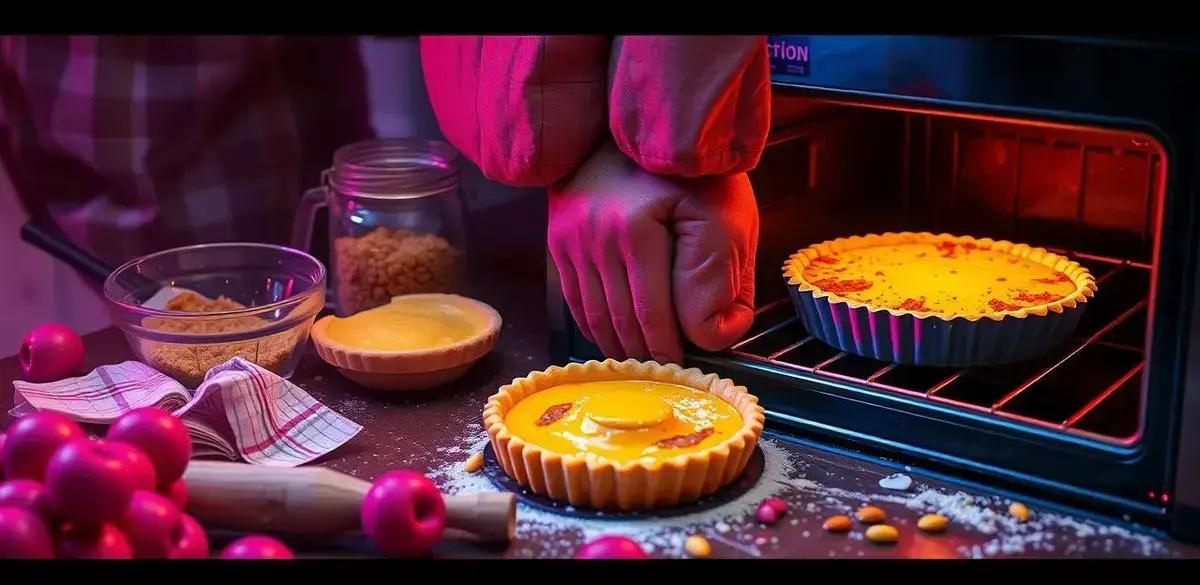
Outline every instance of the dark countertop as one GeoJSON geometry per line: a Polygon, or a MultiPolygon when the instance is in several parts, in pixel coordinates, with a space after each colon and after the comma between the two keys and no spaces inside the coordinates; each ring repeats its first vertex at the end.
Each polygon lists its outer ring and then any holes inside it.
{"type": "MultiPolygon", "coordinates": [[[[1009,500],[982,490],[970,490],[911,471],[914,487],[903,493],[881,489],[876,482],[896,470],[877,462],[802,445],[771,433],[764,440],[765,470],[749,491],[721,505],[684,514],[640,519],[575,517],[523,505],[518,513],[518,539],[505,549],[466,542],[446,543],[437,554],[448,556],[569,557],[584,539],[602,533],[625,533],[652,547],[653,556],[679,556],[684,538],[695,533],[708,537],[716,557],[942,557],[969,556],[1200,557],[1200,549],[1174,542],[1159,532],[1027,500],[1033,514],[1028,523],[1018,523],[1006,513],[1009,500]],[[883,507],[902,536],[896,545],[875,545],[865,541],[857,524],[849,534],[827,534],[820,525],[828,515],[849,512],[866,502],[883,507]],[[791,512],[772,528],[754,522],[754,509],[764,497],[781,497],[789,502],[791,512]],[[921,534],[915,526],[920,514],[939,509],[952,520],[948,532],[940,535],[921,534]]],[[[418,394],[381,394],[354,386],[310,351],[292,378],[322,402],[365,427],[359,436],[316,463],[369,480],[392,468],[412,468],[428,474],[446,490],[497,489],[484,474],[463,474],[460,464],[486,441],[479,415],[486,398],[501,385],[532,370],[548,367],[543,238],[541,230],[508,230],[503,234],[476,228],[473,243],[475,272],[464,293],[494,305],[506,321],[497,347],[461,379],[442,389],[418,394]]],[[[108,329],[86,336],[88,368],[132,358],[120,332],[108,329]]],[[[493,211],[485,218],[473,218],[477,224],[508,225],[506,215],[525,223],[546,217],[542,202],[526,200],[493,211]]],[[[16,356],[0,360],[0,408],[11,408],[11,381],[20,375],[16,356]]],[[[302,544],[298,548],[322,555],[361,554],[361,541],[350,541],[347,549],[302,544]]],[[[0,428],[8,426],[8,415],[0,415],[0,428]]],[[[220,545],[224,537],[218,534],[213,544],[220,545]]]]}

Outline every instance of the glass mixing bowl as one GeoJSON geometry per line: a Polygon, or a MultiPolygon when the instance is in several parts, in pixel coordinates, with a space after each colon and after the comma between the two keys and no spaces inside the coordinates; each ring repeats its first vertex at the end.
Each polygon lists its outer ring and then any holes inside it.
{"type": "Polygon", "coordinates": [[[161,251],[130,261],[112,272],[102,287],[112,316],[140,360],[191,388],[198,386],[209,369],[238,356],[287,378],[298,364],[316,315],[325,307],[326,269],[322,263],[311,255],[289,247],[252,243],[221,243],[189,246],[161,251]]]}

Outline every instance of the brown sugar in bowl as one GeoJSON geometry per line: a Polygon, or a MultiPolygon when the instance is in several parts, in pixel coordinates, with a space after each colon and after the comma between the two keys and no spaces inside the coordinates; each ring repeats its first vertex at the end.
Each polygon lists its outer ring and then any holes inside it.
{"type": "Polygon", "coordinates": [[[138,359],[190,388],[198,387],[209,370],[237,356],[287,378],[293,373],[301,358],[312,324],[325,305],[326,271],[322,262],[301,250],[269,244],[233,242],[195,245],[161,251],[131,260],[114,270],[105,281],[103,291],[112,321],[120,328],[138,359]]]}

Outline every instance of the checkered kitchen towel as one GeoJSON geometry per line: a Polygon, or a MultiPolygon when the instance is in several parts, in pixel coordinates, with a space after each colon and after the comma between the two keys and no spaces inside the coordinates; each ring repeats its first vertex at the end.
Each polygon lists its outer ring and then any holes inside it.
{"type": "Polygon", "coordinates": [[[362,427],[323,405],[297,386],[267,370],[237,357],[209,371],[197,390],[192,394],[178,382],[142,363],[133,361],[99,367],[86,376],[41,384],[13,381],[16,405],[9,413],[18,417],[37,410],[57,411],[83,423],[109,424],[131,409],[147,406],[159,406],[179,416],[192,434],[194,457],[219,456],[255,464],[290,467],[305,463],[332,451],[356,435],[362,427]]]}

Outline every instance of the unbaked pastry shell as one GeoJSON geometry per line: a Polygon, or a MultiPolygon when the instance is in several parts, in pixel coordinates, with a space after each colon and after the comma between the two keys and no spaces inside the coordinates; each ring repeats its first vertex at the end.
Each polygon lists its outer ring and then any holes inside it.
{"type": "Polygon", "coordinates": [[[396,298],[427,298],[451,303],[485,317],[485,325],[473,336],[450,345],[411,351],[379,351],[357,348],[339,342],[330,338],[326,329],[336,316],[325,316],[313,325],[311,335],[318,355],[328,363],[338,368],[350,379],[370,388],[382,390],[415,390],[426,389],[449,382],[461,375],[475,362],[491,351],[500,333],[502,319],[496,310],[483,302],[453,294],[414,294],[396,298]]]}

